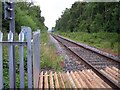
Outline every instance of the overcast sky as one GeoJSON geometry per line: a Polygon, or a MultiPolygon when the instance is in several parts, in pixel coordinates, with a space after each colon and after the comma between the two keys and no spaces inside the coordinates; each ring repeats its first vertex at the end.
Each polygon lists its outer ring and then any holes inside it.
{"type": "Polygon", "coordinates": [[[61,16],[63,10],[65,10],[65,8],[70,8],[72,4],[76,1],[79,1],[77,0],[35,0],[35,3],[36,1],[39,6],[40,4],[40,8],[42,12],[42,16],[46,17],[45,18],[45,24],[50,30],[52,26],[53,28],[55,26],[55,22],[58,18],[59,17],[61,16]]]}
{"type": "Polygon", "coordinates": [[[37,5],[40,5],[40,8],[42,12],[41,14],[43,14],[41,15],[45,17],[45,24],[50,30],[52,26],[53,28],[55,25],[55,21],[61,16],[63,11],[67,8],[70,8],[75,1],[88,1],[92,2],[90,1],[95,2],[93,1],[97,2],[95,1],[99,2],[103,1],[101,2],[109,2],[120,1],[120,0],[32,0],[32,1],[37,3],[37,5]]]}

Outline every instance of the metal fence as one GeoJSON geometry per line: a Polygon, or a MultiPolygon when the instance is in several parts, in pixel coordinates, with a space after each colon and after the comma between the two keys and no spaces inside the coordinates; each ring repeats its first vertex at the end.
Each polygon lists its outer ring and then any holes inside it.
{"type": "Polygon", "coordinates": [[[9,82],[10,80],[9,86],[10,88],[14,88],[14,75],[13,58],[16,56],[13,56],[13,46],[18,46],[19,48],[19,64],[20,62],[19,68],[20,74],[19,72],[20,76],[20,88],[24,88],[25,84],[24,86],[24,75],[25,77],[24,72],[24,48],[26,45],[27,49],[27,74],[28,88],[33,88],[34,85],[34,88],[38,88],[38,84],[40,69],[40,32],[39,30],[35,32],[33,32],[33,38],[31,41],[32,35],[31,28],[23,26],[21,28],[21,32],[19,34],[19,40],[17,41],[13,41],[13,33],[11,32],[9,32],[8,37],[8,41],[2,41],[3,39],[3,34],[0,30],[0,90],[4,88],[4,86],[3,86],[5,82],[3,80],[3,54],[2,56],[3,52],[2,47],[3,45],[7,45],[8,49],[8,58],[9,74],[9,82]]]}

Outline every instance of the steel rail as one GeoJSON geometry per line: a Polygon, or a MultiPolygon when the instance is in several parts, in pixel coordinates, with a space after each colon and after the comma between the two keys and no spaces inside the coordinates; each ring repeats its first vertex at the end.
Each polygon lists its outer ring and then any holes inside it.
{"type": "Polygon", "coordinates": [[[102,54],[91,49],[87,48],[86,47],[79,44],[75,42],[63,37],[59,35],[55,35],[54,33],[54,35],[59,37],[60,38],[72,43],[85,49],[91,51],[100,55],[109,59],[118,63],[119,63],[120,66],[120,60],[117,60],[113,58],[109,57],[104,54],[102,54]]]}
{"type": "Polygon", "coordinates": [[[64,44],[59,40],[56,38],[58,36],[56,35],[51,34],[55,39],[63,45],[69,50],[73,53],[79,58],[83,60],[83,62],[87,65],[100,77],[102,78],[100,79],[102,79],[114,89],[119,89],[120,87],[116,82],[112,80],[106,75],[100,71],[92,65],[86,60],[80,56],[75,52],[68,47],[68,46],[64,44]]]}

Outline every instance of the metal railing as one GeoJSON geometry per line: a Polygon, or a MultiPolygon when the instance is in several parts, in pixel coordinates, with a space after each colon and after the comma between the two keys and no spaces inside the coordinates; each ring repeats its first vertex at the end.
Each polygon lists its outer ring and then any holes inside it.
{"type": "Polygon", "coordinates": [[[9,74],[9,82],[10,80],[9,86],[10,88],[14,88],[14,77],[13,73],[14,75],[13,59],[16,56],[13,56],[13,46],[18,46],[19,48],[19,64],[20,62],[19,68],[20,74],[19,72],[20,76],[20,88],[24,88],[25,87],[24,82],[24,75],[25,77],[24,72],[24,48],[26,45],[27,49],[27,74],[28,88],[33,88],[34,85],[34,88],[38,88],[38,84],[40,69],[40,32],[39,30],[35,32],[33,32],[33,40],[31,40],[32,36],[31,28],[29,27],[22,26],[21,28],[21,32],[19,34],[19,40],[17,41],[13,41],[13,33],[10,31],[8,35],[8,41],[2,41],[3,39],[3,34],[0,30],[0,90],[4,88],[4,86],[3,86],[5,82],[3,80],[3,54],[2,50],[3,46],[2,48],[3,45],[7,45],[8,49],[8,58],[9,74]],[[33,76],[32,74],[33,71],[33,76]],[[32,82],[33,80],[33,84],[32,82]]]}

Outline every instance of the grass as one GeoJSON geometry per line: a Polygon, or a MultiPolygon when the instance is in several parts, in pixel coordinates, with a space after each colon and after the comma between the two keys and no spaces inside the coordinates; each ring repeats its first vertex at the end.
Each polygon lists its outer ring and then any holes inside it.
{"type": "Polygon", "coordinates": [[[58,56],[56,53],[56,52],[55,48],[53,44],[48,45],[48,34],[44,32],[42,33],[41,34],[41,68],[46,69],[50,69],[56,71],[62,71],[62,69],[61,65],[60,65],[63,60],[63,57],[62,56],[58,56]]]}
{"type": "MultiPolygon", "coordinates": [[[[9,64],[8,59],[8,47],[7,46],[3,46],[3,71],[4,85],[4,89],[8,89],[9,87],[9,69],[8,62],[9,64]]],[[[15,60],[16,58],[16,88],[19,88],[20,86],[20,82],[19,69],[19,56],[18,51],[19,49],[17,45],[15,49],[16,50],[15,55],[16,55],[15,60]]],[[[24,79],[26,80],[25,83],[25,87],[27,87],[27,64],[26,60],[27,62],[26,57],[26,49],[25,47],[24,58],[24,73],[25,73],[24,77],[25,75],[24,79]]]]}
{"type": "MultiPolygon", "coordinates": [[[[40,54],[41,54],[40,58],[41,62],[40,64],[42,69],[47,69],[45,70],[50,69],[56,71],[62,71],[62,68],[61,63],[63,59],[63,57],[62,56],[58,56],[56,53],[56,52],[55,48],[53,44],[49,45],[48,44],[48,33],[46,32],[41,32],[41,42],[40,40],[41,44],[40,42],[41,47],[40,47],[41,49],[40,54]]],[[[9,87],[9,73],[8,69],[9,71],[8,64],[8,48],[7,46],[3,46],[3,67],[4,71],[3,69],[4,83],[4,89],[8,89],[9,87]]],[[[19,68],[19,55],[18,51],[19,49],[17,45],[16,48],[16,53],[15,51],[16,57],[16,87],[18,88],[20,87],[20,83],[19,68]]],[[[27,60],[26,56],[27,52],[27,48],[25,46],[24,51],[24,63],[25,79],[24,77],[25,81],[25,89],[27,86],[27,60]]],[[[4,40],[7,40],[7,33],[5,33],[4,36],[4,40]]],[[[18,37],[16,37],[16,40],[18,40],[18,37]]]]}
{"type": "Polygon", "coordinates": [[[118,46],[120,42],[120,40],[118,36],[120,35],[120,34],[114,33],[103,32],[93,33],[78,32],[56,32],[59,34],[65,37],[69,38],[78,42],[84,43],[89,45],[92,46],[93,46],[100,49],[105,51],[109,53],[115,54],[116,55],[117,54],[118,56],[118,46]]]}

